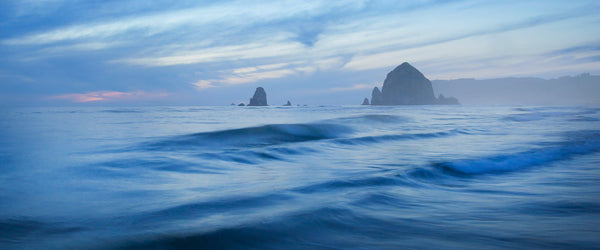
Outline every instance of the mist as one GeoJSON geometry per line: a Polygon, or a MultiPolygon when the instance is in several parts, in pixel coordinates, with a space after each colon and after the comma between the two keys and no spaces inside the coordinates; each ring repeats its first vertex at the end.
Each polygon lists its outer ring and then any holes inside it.
{"type": "Polygon", "coordinates": [[[587,105],[600,103],[600,76],[585,74],[581,74],[576,76],[568,76],[551,79],[547,79],[528,77],[518,77],[487,79],[478,80],[474,79],[436,80],[432,81],[433,87],[436,94],[442,94],[446,96],[453,96],[459,99],[461,104],[470,105],[587,105]]]}

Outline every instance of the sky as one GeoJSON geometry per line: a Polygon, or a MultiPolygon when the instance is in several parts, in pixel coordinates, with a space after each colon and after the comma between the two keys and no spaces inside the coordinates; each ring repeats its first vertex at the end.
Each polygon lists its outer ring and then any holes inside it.
{"type": "Polygon", "coordinates": [[[548,78],[585,73],[600,74],[600,2],[596,0],[491,1],[447,0],[379,1],[342,0],[336,1],[312,1],[290,0],[271,1],[111,0],[1,0],[0,5],[0,105],[225,105],[248,101],[257,86],[265,87],[271,105],[284,104],[288,99],[294,104],[360,104],[374,86],[381,86],[386,74],[402,62],[409,62],[432,80],[467,78],[483,79],[526,76],[548,78]]]}

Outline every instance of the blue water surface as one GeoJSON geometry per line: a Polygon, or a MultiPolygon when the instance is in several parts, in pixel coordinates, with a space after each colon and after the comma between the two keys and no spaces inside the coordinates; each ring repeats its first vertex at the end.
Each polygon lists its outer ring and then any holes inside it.
{"type": "Polygon", "coordinates": [[[166,249],[175,248],[202,249],[369,249],[526,248],[591,249],[600,247],[600,106],[537,107],[409,106],[404,107],[338,106],[304,107],[108,107],[0,108],[0,249],[82,249],[166,249]]]}

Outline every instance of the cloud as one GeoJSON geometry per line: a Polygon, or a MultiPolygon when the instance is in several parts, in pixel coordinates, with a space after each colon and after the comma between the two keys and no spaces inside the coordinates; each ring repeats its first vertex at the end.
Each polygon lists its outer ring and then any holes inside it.
{"type": "Polygon", "coordinates": [[[229,73],[227,73],[218,79],[200,80],[194,84],[198,90],[209,88],[216,87],[216,84],[234,85],[255,82],[262,80],[281,78],[299,73],[299,71],[292,69],[282,68],[289,65],[289,63],[282,63],[280,64],[276,64],[264,65],[253,67],[240,68],[234,69],[229,73]]]}
{"type": "Polygon", "coordinates": [[[222,83],[233,85],[234,84],[240,84],[260,81],[260,80],[281,78],[298,73],[296,71],[289,69],[278,69],[280,70],[275,70],[249,73],[234,75],[221,80],[222,83]]]}
{"type": "Polygon", "coordinates": [[[355,84],[349,87],[336,87],[329,89],[334,92],[348,91],[361,90],[366,89],[370,89],[377,85],[375,84],[355,84]]]}
{"type": "Polygon", "coordinates": [[[547,53],[547,55],[552,56],[557,56],[566,54],[577,53],[598,52],[600,52],[600,41],[594,41],[593,43],[585,44],[577,46],[567,47],[569,48],[564,48],[547,53]]]}
{"type": "Polygon", "coordinates": [[[199,90],[204,90],[202,89],[213,88],[217,86],[213,85],[213,82],[209,80],[200,80],[192,84],[199,90]]]}
{"type": "Polygon", "coordinates": [[[126,17],[115,20],[97,22],[68,26],[15,38],[4,40],[3,43],[7,45],[23,45],[46,44],[79,39],[100,38],[107,38],[133,32],[139,32],[143,36],[149,36],[159,34],[185,25],[197,27],[219,25],[223,28],[232,27],[239,29],[259,23],[263,23],[290,18],[298,16],[309,17],[347,6],[354,6],[358,8],[363,5],[362,1],[347,1],[324,2],[309,2],[297,0],[275,1],[236,1],[180,10],[175,10],[154,14],[139,16],[126,17]]]}
{"type": "Polygon", "coordinates": [[[291,55],[297,53],[294,51],[302,50],[301,45],[297,43],[275,43],[269,44],[253,43],[253,44],[213,47],[200,50],[180,51],[175,55],[153,57],[135,58],[115,60],[114,63],[124,63],[149,67],[155,67],[181,65],[225,61],[262,58],[280,56],[291,55]]]}
{"type": "MultiPolygon", "coordinates": [[[[0,84],[0,92],[15,94],[31,92],[56,93],[56,88],[72,93],[58,96],[64,100],[96,102],[133,98],[132,92],[122,92],[114,97],[106,91],[75,93],[96,90],[161,88],[180,94],[185,90],[196,89],[190,95],[210,95],[220,92],[219,86],[239,90],[247,87],[230,86],[257,82],[266,84],[287,83],[290,89],[306,89],[308,93],[340,91],[339,95],[348,95],[368,85],[351,83],[368,83],[381,78],[386,68],[408,60],[433,79],[453,77],[498,77],[514,74],[536,73],[540,76],[555,75],[555,71],[566,74],[589,71],[593,74],[597,72],[600,53],[598,49],[598,4],[592,0],[572,1],[509,1],[489,2],[473,0],[367,1],[317,1],[285,0],[273,2],[264,0],[199,1],[182,1],[172,4],[167,1],[124,1],[38,0],[47,3],[36,5],[44,14],[40,16],[33,10],[18,18],[12,8],[2,18],[0,33],[0,66],[5,84],[0,84]],[[45,79],[33,83],[27,79],[45,79]],[[115,8],[122,4],[128,8],[115,8]],[[83,86],[77,82],[90,83],[83,86]]],[[[13,0],[11,6],[18,6],[22,1],[13,0]]]]}
{"type": "Polygon", "coordinates": [[[318,70],[326,70],[343,65],[342,59],[334,57],[311,61],[297,61],[282,63],[258,65],[259,66],[246,67],[233,69],[225,72],[219,78],[213,79],[206,79],[200,80],[192,84],[199,90],[215,87],[220,84],[233,85],[256,82],[263,80],[282,78],[302,74],[311,74],[318,70]]]}
{"type": "Polygon", "coordinates": [[[159,99],[165,97],[169,95],[168,93],[150,93],[142,91],[129,92],[109,91],[94,91],[96,92],[78,93],[72,93],[60,95],[50,96],[49,99],[57,99],[68,100],[73,102],[82,103],[93,102],[106,101],[129,100],[138,100],[159,99]]]}
{"type": "Polygon", "coordinates": [[[259,65],[261,66],[250,67],[234,69],[233,72],[235,74],[242,74],[254,72],[258,71],[269,70],[277,69],[290,65],[290,63],[276,63],[278,64],[259,65]]]}
{"type": "Polygon", "coordinates": [[[392,66],[398,63],[398,59],[392,58],[391,53],[401,58],[402,52],[408,49],[420,48],[435,45],[481,36],[507,32],[578,17],[591,14],[590,10],[582,9],[571,10],[563,12],[521,17],[519,21],[508,23],[504,21],[491,21],[483,20],[466,28],[457,28],[473,20],[453,21],[460,15],[472,15],[481,16],[479,8],[472,10],[464,7],[464,3],[451,6],[427,6],[431,9],[419,8],[419,12],[409,13],[400,17],[396,14],[388,14],[358,18],[347,22],[334,23],[325,27],[319,26],[319,36],[317,40],[311,41],[309,47],[293,38],[295,34],[283,32],[273,36],[267,36],[263,40],[233,45],[214,46],[196,50],[180,50],[165,54],[160,52],[150,56],[118,59],[113,62],[152,67],[170,66],[270,58],[274,58],[285,63],[296,60],[346,56],[354,58],[343,68],[350,70],[365,70],[392,66]],[[449,20],[447,24],[432,23],[426,20],[419,22],[420,16],[429,10],[434,14],[438,14],[449,20]],[[430,30],[432,26],[440,26],[440,30],[430,30]],[[445,26],[451,26],[446,32],[445,26]]]}
{"type": "Polygon", "coordinates": [[[406,58],[409,51],[421,48],[430,47],[433,45],[438,45],[479,36],[489,35],[524,29],[558,21],[589,15],[593,13],[586,9],[579,9],[576,11],[558,13],[533,17],[512,23],[499,25],[494,27],[486,27],[461,34],[437,38],[411,43],[404,43],[394,50],[377,53],[368,53],[353,57],[351,61],[344,66],[345,69],[354,70],[366,70],[393,66],[399,63],[393,58],[406,58]]]}

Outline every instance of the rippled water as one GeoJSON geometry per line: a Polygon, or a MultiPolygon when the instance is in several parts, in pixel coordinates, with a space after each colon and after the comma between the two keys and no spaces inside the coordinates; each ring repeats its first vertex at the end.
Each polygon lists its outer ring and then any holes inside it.
{"type": "Polygon", "coordinates": [[[322,107],[238,107],[24,108],[0,110],[0,248],[122,248],[126,249],[169,248],[252,248],[259,249],[334,248],[387,249],[410,248],[596,248],[600,245],[600,107],[506,107],[420,106],[402,107],[326,106],[322,107]]]}

